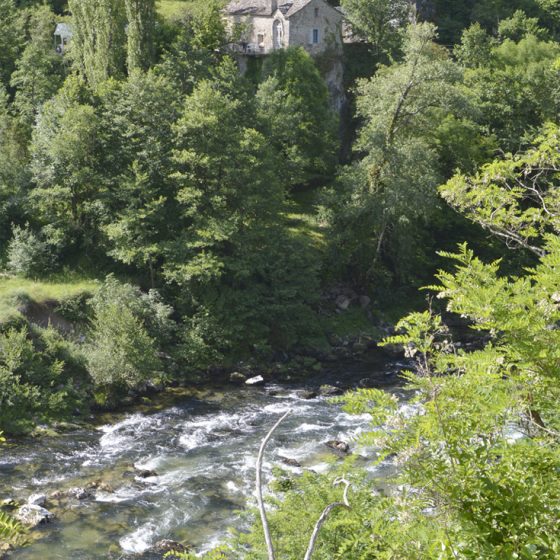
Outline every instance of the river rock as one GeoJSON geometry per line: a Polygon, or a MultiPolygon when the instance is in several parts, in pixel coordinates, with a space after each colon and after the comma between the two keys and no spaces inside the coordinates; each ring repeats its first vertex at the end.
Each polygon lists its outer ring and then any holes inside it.
{"type": "Polygon", "coordinates": [[[159,553],[177,552],[181,553],[185,553],[190,551],[189,547],[178,542],[168,539],[164,539],[159,541],[154,545],[153,550],[159,553]]]}
{"type": "Polygon", "coordinates": [[[89,482],[87,485],[87,488],[93,490],[98,490],[104,492],[111,493],[115,492],[112,486],[108,483],[100,479],[89,482]]]}
{"type": "Polygon", "coordinates": [[[69,490],[68,493],[69,496],[74,498],[78,500],[83,500],[91,497],[92,495],[90,491],[82,487],[76,487],[69,490]]]}
{"type": "Polygon", "coordinates": [[[320,395],[329,397],[339,395],[343,393],[343,391],[341,388],[331,385],[325,384],[320,387],[319,391],[320,395]]]}
{"type": "Polygon", "coordinates": [[[247,380],[246,376],[242,373],[238,372],[232,372],[229,377],[229,381],[232,383],[239,384],[243,384],[247,380]]]}
{"type": "Polygon", "coordinates": [[[20,504],[16,499],[9,497],[0,501],[0,508],[2,509],[13,510],[20,506],[20,504]]]}
{"type": "Polygon", "coordinates": [[[65,496],[64,492],[60,490],[57,490],[50,493],[48,498],[50,502],[54,500],[59,501],[65,497],[65,496]]]}
{"type": "Polygon", "coordinates": [[[137,477],[142,478],[146,478],[155,477],[159,476],[157,472],[153,470],[143,469],[138,469],[135,473],[137,477]]]}
{"type": "Polygon", "coordinates": [[[350,448],[349,444],[343,441],[337,440],[330,440],[325,443],[328,447],[332,449],[340,452],[346,454],[350,452],[350,448]]]}
{"type": "Polygon", "coordinates": [[[351,299],[348,297],[344,295],[340,295],[336,298],[335,302],[337,307],[341,310],[347,310],[351,303],[351,299]]]}
{"type": "Polygon", "coordinates": [[[46,503],[47,499],[46,494],[37,493],[30,496],[29,497],[26,504],[33,505],[44,507],[46,503]]]}
{"type": "Polygon", "coordinates": [[[261,385],[264,383],[264,379],[262,375],[260,375],[250,378],[245,381],[245,384],[253,386],[257,385],[261,385]]]}
{"type": "Polygon", "coordinates": [[[15,515],[16,518],[22,523],[31,527],[35,527],[39,525],[48,523],[55,518],[54,514],[39,505],[27,504],[20,507],[15,515]]]}
{"type": "Polygon", "coordinates": [[[296,460],[292,458],[282,457],[284,456],[279,456],[279,458],[283,464],[293,467],[302,467],[301,463],[300,463],[296,460]]]}
{"type": "Polygon", "coordinates": [[[9,553],[15,548],[9,543],[0,543],[0,560],[8,559],[9,557],[9,553]]]}

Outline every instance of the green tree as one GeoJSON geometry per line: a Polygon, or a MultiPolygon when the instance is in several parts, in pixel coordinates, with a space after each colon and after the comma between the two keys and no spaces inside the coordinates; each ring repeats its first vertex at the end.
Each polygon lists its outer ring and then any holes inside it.
{"type": "Polygon", "coordinates": [[[9,85],[10,77],[15,67],[15,62],[18,56],[23,43],[24,35],[18,18],[18,14],[14,0],[0,0],[0,83],[6,87],[9,85]]]}
{"type": "Polygon", "coordinates": [[[284,164],[279,170],[286,185],[293,186],[323,179],[332,175],[336,161],[337,141],[337,121],[334,113],[330,107],[327,87],[312,59],[303,48],[280,49],[268,57],[263,70],[265,79],[259,86],[257,93],[257,111],[265,133],[271,143],[281,155],[284,164]]]}
{"type": "Polygon", "coordinates": [[[149,68],[153,62],[154,58],[154,38],[156,13],[155,0],[125,0],[126,15],[128,23],[127,34],[127,64],[128,72],[131,73],[135,70],[145,70],[149,68]]]}
{"type": "Polygon", "coordinates": [[[162,364],[159,354],[161,344],[169,341],[173,327],[170,317],[171,309],[162,302],[156,292],[142,294],[138,288],[118,282],[114,277],[109,276],[91,301],[94,316],[92,321],[90,335],[86,351],[88,370],[95,384],[105,393],[104,397],[113,398],[130,388],[137,389],[162,376],[162,364]]]}
{"type": "Polygon", "coordinates": [[[411,3],[407,0],[342,0],[341,5],[352,27],[353,34],[371,43],[377,56],[393,52],[400,45],[401,39],[398,31],[407,25],[412,17],[411,3]]]}
{"type": "Polygon", "coordinates": [[[277,171],[277,157],[264,136],[250,124],[257,121],[245,97],[237,98],[239,91],[229,83],[203,81],[186,100],[183,112],[175,128],[177,147],[175,154],[177,193],[181,217],[176,237],[168,241],[164,273],[168,279],[179,286],[183,312],[195,321],[195,333],[208,333],[213,330],[204,326],[219,324],[223,334],[218,350],[247,352],[301,334],[298,320],[286,321],[286,313],[295,309],[299,317],[309,312],[310,290],[316,276],[312,271],[303,272],[298,254],[293,254],[294,246],[279,227],[284,193],[277,171]]]}
{"type": "Polygon", "coordinates": [[[106,171],[110,175],[107,200],[108,216],[104,225],[104,231],[110,241],[109,254],[121,262],[136,265],[141,272],[148,270],[152,288],[161,266],[167,240],[174,237],[178,223],[178,213],[175,198],[175,185],[169,176],[172,171],[171,158],[174,140],[172,126],[179,116],[179,100],[169,80],[150,71],[146,73],[136,72],[107,92],[103,98],[102,122],[105,133],[104,150],[110,153],[110,163],[106,171]]]}
{"type": "Polygon", "coordinates": [[[22,222],[25,218],[26,205],[23,204],[25,190],[29,182],[29,177],[27,143],[28,139],[26,132],[20,124],[18,120],[10,111],[9,98],[3,87],[0,85],[0,239],[5,240],[10,236],[11,222],[22,222]]]}
{"type": "Polygon", "coordinates": [[[120,77],[124,75],[126,63],[126,16],[124,2],[120,0],[69,0],[69,8],[72,14],[73,32],[71,48],[71,55],[79,72],[84,76],[92,88],[96,88],[101,83],[110,77],[120,77]]]}
{"type": "Polygon", "coordinates": [[[30,36],[20,57],[16,62],[16,68],[11,77],[10,85],[16,90],[14,104],[23,121],[29,127],[33,124],[37,112],[41,105],[55,94],[62,84],[64,71],[62,64],[62,58],[55,53],[52,44],[52,32],[55,26],[56,18],[47,6],[41,6],[32,11],[29,20],[30,36]]]}
{"type": "Polygon", "coordinates": [[[363,123],[354,149],[361,158],[341,173],[338,190],[330,203],[333,209],[331,216],[334,256],[340,266],[350,273],[355,281],[364,285],[382,285],[387,271],[401,281],[410,277],[422,255],[422,245],[426,243],[425,226],[438,210],[438,203],[436,187],[443,177],[438,152],[442,149],[434,134],[449,115],[462,113],[467,119],[471,110],[460,88],[461,71],[451,60],[447,51],[434,43],[435,29],[429,23],[409,26],[403,47],[404,55],[401,62],[381,67],[372,79],[358,82],[357,112],[363,123]]]}
{"type": "Polygon", "coordinates": [[[527,129],[537,129],[548,119],[557,119],[559,108],[556,87],[558,69],[555,62],[559,54],[559,47],[558,43],[541,41],[531,34],[516,43],[508,39],[491,49],[489,59],[486,64],[465,71],[465,84],[469,91],[473,104],[480,113],[479,121],[485,124],[497,137],[500,143],[506,150],[519,150],[519,143],[527,129]]]}
{"type": "Polygon", "coordinates": [[[35,127],[31,146],[32,160],[31,164],[34,186],[29,195],[34,212],[50,242],[63,248],[83,245],[94,246],[100,216],[103,212],[102,200],[104,188],[101,178],[100,134],[99,119],[94,108],[90,105],[79,102],[72,90],[72,83],[68,83],[59,94],[45,104],[35,127]]]}

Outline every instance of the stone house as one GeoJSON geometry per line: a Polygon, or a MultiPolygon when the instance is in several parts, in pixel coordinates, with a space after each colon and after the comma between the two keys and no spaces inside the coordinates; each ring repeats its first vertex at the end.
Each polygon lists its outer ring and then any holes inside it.
{"type": "Polygon", "coordinates": [[[231,27],[238,26],[241,31],[241,38],[232,48],[238,52],[249,55],[265,55],[277,49],[300,46],[313,55],[320,54],[331,48],[335,53],[340,53],[342,46],[342,28],[343,16],[341,12],[331,6],[324,0],[231,0],[225,10],[227,20],[231,27]]]}

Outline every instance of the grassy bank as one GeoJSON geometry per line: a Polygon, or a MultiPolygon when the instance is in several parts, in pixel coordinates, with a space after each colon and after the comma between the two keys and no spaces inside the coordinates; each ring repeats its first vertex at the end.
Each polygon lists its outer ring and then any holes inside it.
{"type": "Polygon", "coordinates": [[[22,316],[20,309],[24,303],[35,303],[40,305],[54,301],[59,303],[83,293],[92,293],[96,291],[98,284],[96,280],[89,278],[66,276],[55,277],[44,280],[34,280],[5,276],[0,276],[0,325],[22,316]]]}

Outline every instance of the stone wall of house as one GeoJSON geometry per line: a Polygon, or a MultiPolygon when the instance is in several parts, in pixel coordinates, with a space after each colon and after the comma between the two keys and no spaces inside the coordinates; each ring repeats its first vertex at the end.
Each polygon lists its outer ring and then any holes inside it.
{"type": "Polygon", "coordinates": [[[274,40],[273,36],[274,30],[274,21],[277,20],[281,21],[284,29],[284,40],[286,44],[288,33],[288,24],[285,20],[281,12],[277,11],[274,18],[267,16],[249,16],[237,17],[230,19],[230,23],[238,24],[246,26],[247,30],[243,35],[242,40],[248,44],[252,45],[259,48],[259,45],[264,45],[260,52],[267,53],[274,49],[274,40]],[[262,35],[262,41],[259,41],[259,35],[262,35]]]}
{"type": "Polygon", "coordinates": [[[332,8],[322,1],[313,1],[303,8],[294,14],[289,19],[289,42],[290,46],[302,46],[312,54],[317,54],[326,51],[327,49],[340,52],[342,51],[342,40],[341,35],[342,15],[336,10],[332,8]],[[314,28],[319,31],[319,42],[314,45],[312,41],[314,28]]]}

